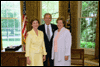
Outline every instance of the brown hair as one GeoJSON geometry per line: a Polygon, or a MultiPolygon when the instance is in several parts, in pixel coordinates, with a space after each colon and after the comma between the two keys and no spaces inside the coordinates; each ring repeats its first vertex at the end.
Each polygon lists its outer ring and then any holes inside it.
{"type": "Polygon", "coordinates": [[[46,13],[44,16],[44,20],[46,15],[50,15],[50,19],[52,19],[52,15],[50,13],[46,13]]]}
{"type": "Polygon", "coordinates": [[[30,24],[31,23],[32,26],[33,21],[38,21],[39,25],[40,23],[38,19],[33,19],[35,20],[31,20],[30,24]]]}
{"type": "Polygon", "coordinates": [[[56,21],[57,24],[58,22],[58,20],[62,20],[64,25],[64,27],[66,22],[64,17],[58,17],[56,21]]]}

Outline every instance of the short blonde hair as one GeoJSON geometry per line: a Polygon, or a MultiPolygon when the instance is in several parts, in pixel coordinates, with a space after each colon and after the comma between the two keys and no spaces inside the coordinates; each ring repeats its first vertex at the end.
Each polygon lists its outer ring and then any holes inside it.
{"type": "Polygon", "coordinates": [[[52,19],[52,15],[50,13],[46,13],[44,16],[44,20],[46,15],[50,15],[50,19],[52,19]]]}

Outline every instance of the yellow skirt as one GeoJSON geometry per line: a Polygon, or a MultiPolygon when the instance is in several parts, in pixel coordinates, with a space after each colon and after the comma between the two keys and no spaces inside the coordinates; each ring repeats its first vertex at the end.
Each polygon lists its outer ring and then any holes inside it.
{"type": "Polygon", "coordinates": [[[36,54],[32,53],[31,53],[29,57],[30,61],[31,59],[31,64],[29,65],[27,63],[27,66],[39,66],[43,66],[43,55],[39,53],[34,53],[36,54]]]}

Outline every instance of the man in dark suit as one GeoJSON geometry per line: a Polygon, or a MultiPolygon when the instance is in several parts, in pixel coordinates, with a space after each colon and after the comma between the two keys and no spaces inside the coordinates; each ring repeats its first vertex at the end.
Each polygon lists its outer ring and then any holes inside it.
{"type": "Polygon", "coordinates": [[[47,66],[48,62],[48,58],[49,58],[50,66],[54,66],[54,62],[55,61],[51,60],[51,56],[52,46],[53,37],[54,35],[54,31],[58,29],[56,25],[52,24],[50,24],[50,23],[52,19],[52,18],[51,14],[47,13],[44,15],[44,18],[45,24],[39,26],[38,29],[42,31],[43,31],[44,35],[44,40],[47,54],[46,57],[46,61],[44,61],[44,66],[47,66]]]}

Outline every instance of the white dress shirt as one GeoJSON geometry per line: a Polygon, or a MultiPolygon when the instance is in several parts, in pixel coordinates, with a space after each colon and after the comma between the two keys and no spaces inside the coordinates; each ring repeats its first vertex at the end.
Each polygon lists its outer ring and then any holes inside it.
{"type": "MultiPolygon", "coordinates": [[[[53,33],[52,32],[51,24],[48,25],[49,26],[50,36],[50,40],[51,38],[53,33]]],[[[47,26],[45,23],[45,32],[47,35],[47,26]]]]}

